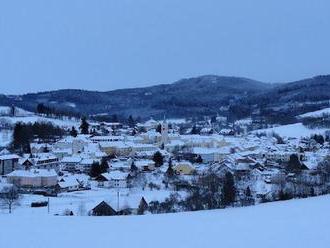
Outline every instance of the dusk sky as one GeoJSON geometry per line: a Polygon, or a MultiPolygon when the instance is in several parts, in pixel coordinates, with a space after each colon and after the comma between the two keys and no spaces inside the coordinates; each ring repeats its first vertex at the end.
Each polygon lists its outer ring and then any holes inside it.
{"type": "Polygon", "coordinates": [[[269,82],[291,81],[320,74],[330,74],[330,0],[233,0],[229,1],[213,0],[90,0],[0,0],[0,93],[13,94],[67,88],[78,88],[103,91],[121,88],[134,87],[173,82],[181,78],[209,74],[241,76],[269,82]]]}

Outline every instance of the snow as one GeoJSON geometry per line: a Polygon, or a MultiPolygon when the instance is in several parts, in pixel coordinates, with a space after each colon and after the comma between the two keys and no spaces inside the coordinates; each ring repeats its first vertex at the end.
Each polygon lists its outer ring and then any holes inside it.
{"type": "Polygon", "coordinates": [[[10,130],[1,130],[0,133],[0,147],[5,147],[9,145],[11,143],[12,139],[12,133],[14,133],[10,130]]]}
{"type": "Polygon", "coordinates": [[[119,171],[110,171],[112,172],[104,173],[102,175],[103,177],[110,181],[111,180],[126,180],[128,176],[128,173],[123,172],[119,171]]]}
{"type": "MultiPolygon", "coordinates": [[[[20,108],[15,107],[15,115],[20,116],[29,116],[33,115],[33,113],[20,108]]],[[[0,115],[9,115],[11,111],[11,107],[7,106],[0,106],[0,115]]]]}
{"type": "Polygon", "coordinates": [[[274,132],[278,134],[283,137],[291,138],[295,138],[308,137],[313,134],[319,134],[323,133],[328,129],[310,129],[306,127],[301,123],[297,123],[293,124],[285,125],[265,129],[261,129],[253,131],[255,133],[261,133],[263,132],[270,133],[274,132]]]}
{"type": "Polygon", "coordinates": [[[251,207],[173,214],[134,216],[102,217],[63,217],[47,215],[47,208],[43,208],[45,214],[40,216],[30,215],[19,216],[14,213],[10,215],[0,215],[1,230],[0,235],[0,247],[13,248],[21,247],[30,248],[41,247],[56,248],[60,247],[103,248],[108,246],[125,248],[138,247],[148,248],[153,247],[161,248],[166,247],[183,247],[196,248],[200,247],[257,248],[261,247],[274,248],[282,247],[287,248],[297,247],[304,248],[310,247],[317,248],[324,248],[329,247],[330,240],[329,229],[330,212],[328,210],[330,202],[330,195],[308,199],[269,203],[251,207]]]}
{"type": "Polygon", "coordinates": [[[19,159],[20,157],[18,155],[14,154],[7,154],[3,155],[0,155],[0,160],[6,160],[19,159]]]}
{"type": "Polygon", "coordinates": [[[45,122],[50,122],[54,125],[59,126],[65,128],[70,128],[73,126],[78,127],[79,125],[79,121],[69,120],[71,119],[63,120],[54,118],[50,118],[38,116],[24,116],[22,117],[1,117],[0,120],[3,123],[7,123],[13,125],[19,122],[26,123],[31,123],[40,122],[38,123],[45,122]]]}
{"type": "Polygon", "coordinates": [[[310,112],[297,116],[302,118],[311,117],[321,117],[326,114],[330,114],[330,108],[327,108],[323,109],[311,112],[310,112]]]}
{"type": "Polygon", "coordinates": [[[57,174],[54,169],[49,169],[51,170],[45,169],[34,169],[32,170],[16,170],[12,172],[7,176],[10,177],[57,177],[57,174]]]}

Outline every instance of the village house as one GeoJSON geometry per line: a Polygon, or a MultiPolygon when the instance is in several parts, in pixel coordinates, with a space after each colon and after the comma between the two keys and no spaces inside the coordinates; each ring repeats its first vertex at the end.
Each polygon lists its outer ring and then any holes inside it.
{"type": "Polygon", "coordinates": [[[110,170],[116,170],[125,171],[129,171],[130,169],[131,164],[130,159],[128,161],[127,159],[123,160],[117,159],[113,159],[112,161],[111,159],[109,166],[110,166],[110,170]]]}
{"type": "Polygon", "coordinates": [[[151,152],[155,153],[158,149],[157,147],[151,144],[132,143],[132,153],[134,154],[138,154],[144,152],[151,152]]]}
{"type": "Polygon", "coordinates": [[[127,186],[127,182],[128,174],[127,172],[115,171],[109,171],[111,172],[103,173],[96,179],[98,181],[98,185],[99,187],[114,188],[126,188],[127,186]]]}
{"type": "Polygon", "coordinates": [[[192,164],[188,161],[176,161],[174,162],[174,166],[173,168],[176,174],[183,175],[192,175],[195,171],[195,169],[192,164]]]}
{"type": "Polygon", "coordinates": [[[38,153],[40,154],[36,154],[29,158],[28,159],[31,163],[32,161],[32,167],[35,169],[53,169],[58,172],[60,169],[59,164],[59,160],[54,154],[48,153],[38,153]]]}
{"type": "Polygon", "coordinates": [[[100,203],[90,211],[90,215],[97,216],[112,216],[117,215],[117,213],[109,204],[104,201],[103,201],[100,203]]]}
{"type": "Polygon", "coordinates": [[[147,121],[144,123],[138,123],[137,126],[138,128],[142,128],[146,130],[147,131],[154,129],[156,129],[159,124],[159,122],[151,118],[151,119],[147,121]]]}
{"type": "Polygon", "coordinates": [[[145,133],[142,133],[138,136],[141,137],[143,139],[142,143],[149,144],[160,144],[162,139],[162,135],[158,132],[154,130],[150,130],[145,133]]]}
{"type": "Polygon", "coordinates": [[[106,142],[110,142],[123,141],[124,139],[124,137],[122,136],[94,136],[89,139],[94,143],[106,142]]]}
{"type": "Polygon", "coordinates": [[[144,159],[142,160],[135,160],[134,163],[137,168],[142,171],[151,171],[155,169],[155,162],[152,160],[144,159]]]}
{"type": "Polygon", "coordinates": [[[195,157],[199,156],[202,158],[203,162],[209,163],[210,162],[217,162],[221,161],[226,158],[225,157],[231,153],[230,148],[231,147],[215,148],[207,148],[197,147],[193,147],[193,148],[188,150],[191,154],[195,155],[195,157]]]}
{"type": "Polygon", "coordinates": [[[109,156],[129,156],[132,152],[132,145],[129,145],[128,143],[121,141],[114,141],[112,142],[101,142],[99,143],[100,149],[101,151],[106,153],[109,156]]]}
{"type": "Polygon", "coordinates": [[[70,149],[72,154],[78,154],[84,151],[84,147],[91,141],[89,139],[90,135],[79,135],[76,137],[68,136],[58,141],[54,144],[54,150],[57,149],[57,150],[70,149]]]}
{"type": "Polygon", "coordinates": [[[69,157],[65,157],[61,160],[62,170],[64,170],[68,171],[73,172],[78,170],[78,166],[79,164],[82,160],[82,158],[77,156],[71,156],[69,157]]]}
{"type": "Polygon", "coordinates": [[[49,151],[50,147],[49,145],[42,143],[38,144],[40,143],[32,143],[30,144],[31,152],[32,154],[39,153],[43,153],[47,151],[49,151]]]}
{"type": "Polygon", "coordinates": [[[66,149],[52,149],[52,153],[60,160],[61,160],[65,157],[72,156],[72,149],[68,148],[66,149]]]}
{"type": "Polygon", "coordinates": [[[66,174],[59,179],[56,188],[58,192],[69,192],[76,191],[84,189],[87,189],[88,187],[89,182],[88,181],[88,176],[80,175],[74,175],[66,174]]]}
{"type": "Polygon", "coordinates": [[[16,170],[7,175],[8,181],[10,183],[14,184],[19,187],[45,188],[51,187],[55,187],[57,184],[57,174],[55,170],[51,169],[33,169],[29,170],[16,170]]]}
{"type": "Polygon", "coordinates": [[[18,165],[18,162],[20,157],[14,154],[3,154],[5,155],[0,155],[0,175],[6,175],[10,173],[16,169],[17,169],[18,165]]]}
{"type": "Polygon", "coordinates": [[[93,164],[94,163],[100,163],[100,160],[97,159],[85,158],[83,159],[82,159],[79,163],[77,167],[79,171],[85,173],[85,174],[89,174],[90,171],[93,164]]]}
{"type": "Polygon", "coordinates": [[[290,156],[293,154],[297,154],[299,160],[304,160],[304,154],[293,152],[295,151],[290,152],[272,151],[270,152],[268,152],[262,153],[262,158],[270,160],[285,162],[288,162],[290,160],[290,156]]]}
{"type": "Polygon", "coordinates": [[[63,178],[59,180],[57,186],[56,184],[57,192],[71,192],[79,190],[80,185],[78,181],[76,180],[66,180],[63,178]]]}

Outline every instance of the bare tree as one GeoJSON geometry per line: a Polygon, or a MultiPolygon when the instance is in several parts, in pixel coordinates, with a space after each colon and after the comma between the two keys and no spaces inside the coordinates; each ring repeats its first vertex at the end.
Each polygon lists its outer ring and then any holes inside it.
{"type": "Polygon", "coordinates": [[[78,207],[78,215],[83,216],[87,215],[87,212],[85,202],[81,201],[78,207]]]}
{"type": "Polygon", "coordinates": [[[9,213],[12,213],[12,208],[14,204],[18,202],[19,198],[19,194],[18,189],[16,186],[12,185],[10,186],[5,186],[0,194],[0,199],[3,203],[4,205],[8,207],[9,213]]]}

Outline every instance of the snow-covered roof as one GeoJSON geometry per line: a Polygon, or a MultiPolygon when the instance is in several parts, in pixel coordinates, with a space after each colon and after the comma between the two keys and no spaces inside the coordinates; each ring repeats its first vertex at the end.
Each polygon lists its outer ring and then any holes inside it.
{"type": "Polygon", "coordinates": [[[86,158],[80,161],[81,166],[82,165],[91,165],[95,162],[99,162],[99,159],[96,159],[86,158]]]}
{"type": "Polygon", "coordinates": [[[6,160],[19,159],[20,157],[18,155],[14,154],[4,154],[6,155],[1,155],[0,158],[0,160],[6,160]]]}
{"type": "Polygon", "coordinates": [[[57,177],[57,174],[55,170],[53,169],[34,169],[32,170],[16,170],[12,172],[7,175],[9,177],[57,177]]]}
{"type": "Polygon", "coordinates": [[[70,156],[68,157],[64,157],[61,161],[61,162],[66,163],[79,163],[82,159],[81,157],[75,156],[70,156]]]}
{"type": "Polygon", "coordinates": [[[6,155],[11,153],[5,148],[0,151],[0,155],[6,155]]]}
{"type": "Polygon", "coordinates": [[[138,160],[134,161],[134,163],[137,167],[141,167],[153,165],[156,163],[152,160],[148,160],[146,159],[144,160],[138,160]]]}
{"type": "Polygon", "coordinates": [[[102,173],[101,175],[108,180],[126,180],[128,175],[128,173],[123,172],[116,170],[117,171],[113,171],[106,173],[102,173]]]}
{"type": "Polygon", "coordinates": [[[93,141],[97,141],[101,142],[102,141],[119,141],[124,140],[124,137],[122,136],[96,136],[89,138],[93,141]]]}
{"type": "Polygon", "coordinates": [[[100,142],[99,144],[101,148],[106,148],[110,147],[122,149],[125,148],[130,148],[132,145],[131,141],[130,143],[129,143],[121,141],[115,141],[111,142],[100,142]]]}

